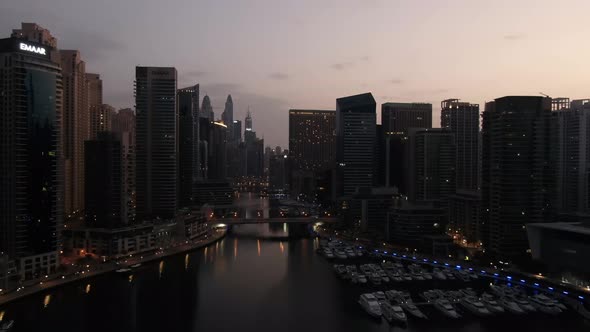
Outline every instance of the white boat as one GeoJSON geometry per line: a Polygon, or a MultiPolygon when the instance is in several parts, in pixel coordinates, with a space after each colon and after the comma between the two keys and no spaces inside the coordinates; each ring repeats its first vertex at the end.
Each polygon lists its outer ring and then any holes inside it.
{"type": "Polygon", "coordinates": [[[447,280],[446,274],[445,274],[438,268],[434,268],[433,271],[433,275],[436,279],[441,280],[447,280]]]}
{"type": "Polygon", "coordinates": [[[377,272],[382,279],[382,281],[386,283],[390,282],[390,278],[388,276],[384,271],[379,271],[381,272],[377,272]]]}
{"type": "Polygon", "coordinates": [[[373,293],[372,293],[379,302],[385,301],[386,303],[387,299],[387,298],[384,292],[382,291],[378,291],[373,293]]]}
{"type": "Polygon", "coordinates": [[[466,289],[461,289],[460,291],[464,296],[473,297],[477,297],[477,293],[471,288],[464,288],[466,289]]]}
{"type": "Polygon", "coordinates": [[[376,273],[370,273],[368,276],[370,281],[375,285],[381,285],[381,281],[382,281],[381,277],[376,273]]]}
{"type": "Polygon", "coordinates": [[[327,251],[325,252],[324,253],[325,257],[328,259],[333,259],[334,257],[334,253],[333,255],[332,251],[327,251]]]}
{"type": "Polygon", "coordinates": [[[512,297],[508,297],[513,301],[522,309],[527,312],[535,312],[537,311],[535,307],[526,299],[521,297],[511,296],[512,297]]]}
{"type": "Polygon", "coordinates": [[[116,272],[119,273],[125,273],[131,271],[131,269],[127,268],[120,268],[122,269],[117,269],[116,272]]]}
{"type": "Polygon", "coordinates": [[[370,265],[364,264],[360,266],[361,271],[366,274],[368,275],[374,271],[368,266],[370,265]]]}
{"type": "Polygon", "coordinates": [[[367,279],[365,275],[363,274],[357,274],[357,283],[361,284],[365,284],[367,283],[367,279]]]}
{"type": "Polygon", "coordinates": [[[404,309],[404,310],[413,316],[420,319],[428,319],[428,318],[414,303],[410,301],[411,302],[406,302],[399,305],[404,309]]]}
{"type": "Polygon", "coordinates": [[[432,274],[427,272],[423,272],[422,276],[423,276],[425,280],[432,280],[433,278],[432,274]]]}
{"type": "Polygon", "coordinates": [[[487,309],[485,305],[476,298],[472,297],[463,297],[459,302],[470,312],[475,315],[481,317],[485,317],[491,315],[491,312],[487,309]]]}
{"type": "Polygon", "coordinates": [[[427,317],[413,302],[409,293],[400,291],[387,291],[386,294],[392,303],[400,305],[407,313],[417,318],[423,319],[427,319],[427,317]]]}
{"type": "Polygon", "coordinates": [[[455,309],[448,300],[444,299],[438,299],[433,302],[435,303],[434,304],[435,308],[445,315],[447,317],[451,318],[456,319],[461,317],[456,311],[455,309]]]}
{"type": "Polygon", "coordinates": [[[531,304],[536,307],[536,309],[544,313],[555,315],[562,313],[562,310],[554,304],[554,302],[543,294],[537,294],[529,297],[531,304]]]}
{"type": "Polygon", "coordinates": [[[508,297],[502,297],[498,299],[498,303],[507,311],[514,314],[524,314],[525,312],[517,303],[508,297]]]}
{"type": "Polygon", "coordinates": [[[133,268],[137,268],[141,266],[141,263],[137,263],[137,264],[132,265],[129,267],[133,268]]]}
{"type": "Polygon", "coordinates": [[[382,313],[386,320],[391,323],[392,321],[396,321],[402,323],[407,323],[407,317],[404,312],[402,308],[398,305],[392,305],[389,303],[385,301],[381,302],[379,302],[380,304],[382,313]]]}
{"type": "Polygon", "coordinates": [[[362,294],[359,299],[358,302],[361,306],[367,313],[373,317],[378,318],[380,318],[382,314],[381,307],[377,300],[373,294],[362,294]]]}
{"type": "Polygon", "coordinates": [[[481,299],[481,300],[489,311],[493,313],[504,313],[505,311],[502,305],[497,301],[496,301],[495,297],[489,294],[485,293],[483,293],[481,299]]]}
{"type": "Polygon", "coordinates": [[[348,257],[344,251],[340,250],[336,250],[335,256],[340,259],[346,259],[348,257]]]}
{"type": "Polygon", "coordinates": [[[352,249],[347,249],[345,252],[347,257],[350,258],[355,258],[356,256],[356,255],[352,249]]]}
{"type": "Polygon", "coordinates": [[[402,274],[402,280],[405,281],[412,281],[413,278],[412,277],[409,273],[406,273],[402,274]]]}

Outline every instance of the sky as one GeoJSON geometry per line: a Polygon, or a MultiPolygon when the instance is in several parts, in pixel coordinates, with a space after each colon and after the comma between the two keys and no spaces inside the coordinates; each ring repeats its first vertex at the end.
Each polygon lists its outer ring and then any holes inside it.
{"type": "Polygon", "coordinates": [[[134,66],[172,66],[178,69],[179,88],[197,83],[201,85],[201,99],[205,93],[210,96],[216,116],[220,117],[228,93],[234,100],[234,119],[244,119],[248,107],[252,110],[254,129],[271,146],[288,147],[288,110],[293,108],[335,109],[335,98],[372,91],[377,103],[378,122],[380,122],[380,104],[386,102],[428,102],[434,104],[433,124],[438,127],[441,100],[452,98],[479,104],[507,95],[538,95],[542,92],[553,97],[590,98],[590,26],[588,22],[589,0],[444,0],[100,0],[0,0],[0,37],[9,37],[11,30],[20,27],[20,22],[34,22],[50,30],[57,39],[59,49],[80,49],[88,72],[99,73],[103,79],[104,102],[120,108],[133,106],[134,66]]]}

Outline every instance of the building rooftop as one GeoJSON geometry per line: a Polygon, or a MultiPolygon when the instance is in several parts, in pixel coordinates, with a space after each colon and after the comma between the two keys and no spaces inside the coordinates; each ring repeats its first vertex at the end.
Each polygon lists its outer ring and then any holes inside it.
{"type": "Polygon", "coordinates": [[[336,101],[338,106],[343,109],[349,109],[358,107],[363,106],[371,105],[375,105],[376,103],[371,93],[366,93],[362,94],[339,98],[336,101]]]}

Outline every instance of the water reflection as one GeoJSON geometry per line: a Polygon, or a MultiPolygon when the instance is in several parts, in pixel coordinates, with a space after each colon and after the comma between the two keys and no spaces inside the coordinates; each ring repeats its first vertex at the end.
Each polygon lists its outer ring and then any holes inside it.
{"type": "Polygon", "coordinates": [[[6,311],[0,311],[0,322],[2,322],[4,318],[5,312],[6,311]]]}
{"type": "Polygon", "coordinates": [[[260,240],[257,240],[257,246],[258,256],[261,256],[261,247],[260,240]]]}
{"type": "Polygon", "coordinates": [[[185,270],[187,270],[189,265],[189,256],[188,252],[185,256],[185,270]]]}
{"type": "Polygon", "coordinates": [[[85,288],[85,293],[87,294],[89,293],[91,289],[91,285],[89,284],[87,284],[85,288]]]}
{"type": "Polygon", "coordinates": [[[164,268],[164,261],[162,261],[164,260],[160,261],[159,266],[159,278],[161,279],[164,268]]]}
{"type": "Polygon", "coordinates": [[[45,296],[43,302],[44,308],[45,308],[50,304],[51,300],[51,296],[52,295],[48,294],[46,295],[45,296]]]}
{"type": "Polygon", "coordinates": [[[238,240],[236,237],[234,240],[234,262],[237,258],[238,248],[238,240]]]}

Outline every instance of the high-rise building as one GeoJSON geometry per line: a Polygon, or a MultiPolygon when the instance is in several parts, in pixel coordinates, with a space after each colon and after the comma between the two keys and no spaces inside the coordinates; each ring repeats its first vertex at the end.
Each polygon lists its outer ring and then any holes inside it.
{"type": "Polygon", "coordinates": [[[62,152],[60,142],[62,131],[62,113],[63,99],[62,75],[55,38],[45,29],[31,23],[23,23],[23,30],[14,30],[12,38],[0,39],[0,151],[0,251],[16,266],[22,278],[30,278],[55,272],[58,265],[58,253],[60,249],[59,233],[63,223],[63,193],[62,152]]]}
{"type": "Polygon", "coordinates": [[[88,103],[89,127],[89,139],[96,139],[99,132],[104,131],[111,131],[111,116],[114,110],[112,106],[103,103],[103,90],[102,81],[100,78],[99,74],[86,73],[85,76],[87,89],[88,103]]]}
{"type": "Polygon", "coordinates": [[[505,259],[524,257],[528,250],[526,231],[526,224],[547,221],[551,211],[551,194],[553,190],[553,176],[551,154],[551,98],[524,96],[510,96],[496,99],[486,104],[482,124],[482,237],[486,252],[505,259]]]}
{"type": "Polygon", "coordinates": [[[324,172],[329,169],[335,167],[336,153],[336,138],[335,134],[336,120],[336,112],[328,110],[293,110],[289,110],[289,123],[290,181],[292,193],[296,195],[303,193],[310,196],[317,187],[316,179],[318,174],[324,172]]]}
{"type": "Polygon", "coordinates": [[[335,134],[336,120],[336,112],[328,110],[327,111],[317,110],[289,110],[289,150],[293,160],[293,170],[323,170],[334,166],[336,155],[336,138],[335,134]]]}
{"type": "Polygon", "coordinates": [[[222,121],[228,128],[228,141],[234,141],[235,139],[233,136],[234,131],[232,130],[233,122],[233,101],[231,95],[228,95],[227,99],[226,100],[224,111],[222,114],[222,121]]]}
{"type": "Polygon", "coordinates": [[[135,185],[135,158],[136,142],[135,138],[136,132],[136,119],[134,111],[128,108],[122,109],[117,112],[112,114],[112,131],[119,135],[122,153],[122,184],[123,200],[121,218],[123,224],[133,224],[135,221],[136,192],[135,185]]]}
{"type": "Polygon", "coordinates": [[[178,197],[178,207],[187,207],[192,205],[193,192],[195,182],[200,178],[197,165],[200,163],[199,154],[199,117],[198,113],[199,109],[199,84],[178,90],[177,95],[178,111],[179,115],[178,134],[178,197]]]}
{"type": "Polygon", "coordinates": [[[165,219],[174,218],[177,207],[176,201],[177,189],[177,109],[176,105],[177,81],[177,72],[175,68],[169,67],[136,67],[136,136],[137,144],[136,161],[137,215],[138,221],[149,220],[157,218],[165,219]]]}
{"type": "Polygon", "coordinates": [[[413,202],[430,203],[437,207],[447,208],[449,196],[455,192],[455,145],[453,133],[445,129],[439,128],[422,129],[414,128],[409,128],[408,139],[406,153],[406,167],[407,171],[406,175],[408,194],[409,200],[413,202]]]}
{"type": "Polygon", "coordinates": [[[228,128],[223,122],[212,122],[210,130],[209,143],[208,154],[209,152],[208,179],[215,180],[226,180],[227,176],[227,142],[228,128]]]}
{"type": "Polygon", "coordinates": [[[371,93],[366,93],[358,95],[340,98],[336,100],[336,123],[337,157],[339,175],[339,194],[345,197],[351,197],[359,187],[369,187],[373,186],[374,160],[374,146],[376,138],[376,103],[371,93]]]}
{"type": "Polygon", "coordinates": [[[233,137],[235,142],[239,143],[242,141],[241,132],[242,128],[242,124],[240,120],[233,120],[233,124],[231,129],[233,132],[233,137]]]}
{"type": "Polygon", "coordinates": [[[457,99],[448,99],[441,102],[441,128],[445,128],[454,133],[456,146],[456,179],[455,183],[458,190],[478,190],[478,171],[479,167],[478,163],[479,147],[479,105],[466,102],[461,102],[457,99]]]}
{"type": "Polygon", "coordinates": [[[590,212],[590,198],[589,194],[590,168],[590,99],[576,100],[570,101],[566,98],[553,99],[553,115],[556,121],[556,137],[554,141],[557,147],[556,182],[556,194],[555,207],[561,214],[584,213],[590,212]]]}
{"type": "Polygon", "coordinates": [[[382,116],[381,141],[378,145],[383,164],[381,168],[379,183],[385,186],[397,187],[400,193],[407,194],[406,181],[406,169],[403,161],[405,156],[405,145],[409,128],[432,128],[432,105],[428,103],[395,103],[391,102],[382,104],[381,114],[382,116]]]}
{"type": "Polygon", "coordinates": [[[253,131],[252,117],[251,114],[250,110],[248,108],[247,114],[245,118],[245,131],[253,131]]]}
{"type": "Polygon", "coordinates": [[[209,121],[214,121],[214,113],[210,99],[208,95],[205,95],[203,99],[201,108],[199,113],[200,117],[209,119],[209,121]]]}
{"type": "Polygon", "coordinates": [[[122,226],[122,217],[124,209],[125,201],[123,190],[123,180],[122,157],[121,143],[117,133],[103,131],[97,134],[97,139],[85,141],[85,226],[93,228],[114,228],[122,226]]]}
{"type": "Polygon", "coordinates": [[[68,217],[84,210],[84,142],[90,138],[88,96],[88,90],[86,82],[85,63],[82,59],[79,51],[75,50],[60,50],[64,92],[63,97],[63,132],[62,136],[65,165],[65,212],[68,217]]]}

